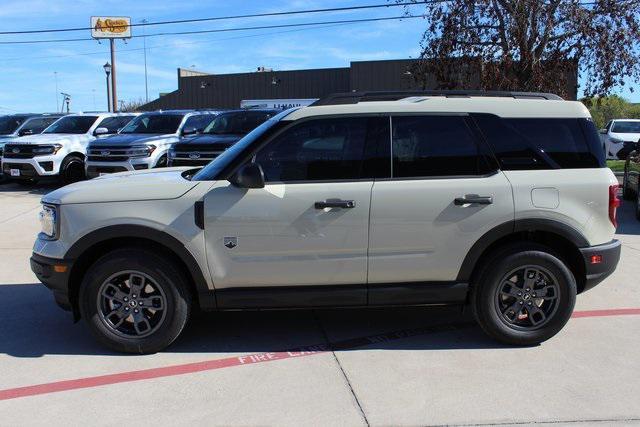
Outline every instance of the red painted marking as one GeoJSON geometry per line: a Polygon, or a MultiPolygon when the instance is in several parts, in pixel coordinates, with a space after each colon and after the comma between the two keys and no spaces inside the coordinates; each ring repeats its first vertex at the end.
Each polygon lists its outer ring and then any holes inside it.
{"type": "MultiPolygon", "coordinates": [[[[0,401],[4,400],[93,387],[195,373],[244,365],[248,365],[292,358],[311,356],[333,350],[346,350],[366,346],[371,344],[398,340],[415,336],[461,329],[469,324],[456,326],[444,325],[404,330],[364,337],[355,338],[327,345],[323,344],[284,351],[260,353],[214,360],[133,371],[33,385],[8,389],[0,390],[0,401]]],[[[577,311],[573,313],[573,318],[631,315],[640,315],[640,308],[577,311]]]]}
{"type": "Polygon", "coordinates": [[[598,310],[576,311],[573,313],[572,318],[595,317],[613,316],[628,315],[640,315],[640,308],[624,308],[622,309],[608,309],[598,310]]]}

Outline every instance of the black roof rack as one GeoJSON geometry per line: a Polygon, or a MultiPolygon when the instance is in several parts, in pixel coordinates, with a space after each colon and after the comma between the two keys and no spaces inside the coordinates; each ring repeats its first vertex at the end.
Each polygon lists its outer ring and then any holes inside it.
{"type": "Polygon", "coordinates": [[[348,92],[331,94],[313,103],[312,106],[350,104],[354,104],[360,102],[385,101],[394,101],[411,97],[430,97],[439,96],[451,98],[486,97],[499,97],[524,99],[563,100],[557,95],[549,93],[522,92],[500,91],[462,90],[427,90],[421,91],[417,91],[376,91],[348,92]]]}

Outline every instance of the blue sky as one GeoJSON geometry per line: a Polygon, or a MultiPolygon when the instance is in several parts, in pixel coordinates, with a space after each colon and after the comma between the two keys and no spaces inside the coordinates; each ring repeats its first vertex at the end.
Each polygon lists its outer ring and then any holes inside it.
{"type": "MultiPolygon", "coordinates": [[[[419,19],[412,19],[299,30],[261,30],[232,33],[151,37],[146,38],[149,88],[149,99],[155,99],[159,93],[177,89],[177,67],[190,68],[219,74],[254,71],[259,65],[281,70],[348,66],[349,61],[405,58],[418,56],[423,22],[419,19]]],[[[109,60],[108,42],[83,41],[65,43],[28,45],[0,45],[0,54],[3,59],[0,71],[0,113],[23,111],[54,111],[56,107],[56,92],[66,92],[72,95],[72,110],[106,109],[105,77],[102,65],[109,60]]],[[[196,18],[238,14],[383,3],[385,0],[205,0],[193,1],[131,0],[3,0],[0,10],[0,27],[3,31],[48,28],[86,27],[92,15],[130,16],[133,22],[196,18]]],[[[402,15],[402,8],[268,18],[241,19],[230,21],[141,28],[134,28],[134,34],[231,27],[363,18],[402,15]]],[[[143,39],[137,38],[126,42],[118,41],[118,94],[120,99],[130,100],[144,99],[143,39]]],[[[1,36],[0,40],[90,37],[88,31],[71,33],[1,36]]],[[[631,94],[627,89],[619,93],[633,101],[640,102],[640,93],[631,94]]],[[[418,13],[423,10],[418,6],[413,9],[418,13]]]]}

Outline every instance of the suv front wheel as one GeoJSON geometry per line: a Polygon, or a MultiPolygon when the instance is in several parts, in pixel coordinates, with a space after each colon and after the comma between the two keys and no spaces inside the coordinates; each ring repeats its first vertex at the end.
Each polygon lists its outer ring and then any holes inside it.
{"type": "Polygon", "coordinates": [[[538,344],[552,337],[562,329],[571,316],[575,303],[577,290],[574,276],[564,263],[549,249],[541,245],[529,244],[516,244],[497,252],[488,258],[479,275],[472,294],[473,309],[478,323],[487,334],[501,342],[513,345],[533,345],[538,344]]]}
{"type": "Polygon", "coordinates": [[[171,344],[182,331],[189,317],[191,305],[191,297],[180,269],[168,258],[144,249],[120,249],[109,253],[98,259],[85,275],[80,290],[80,307],[82,317],[87,320],[92,331],[99,341],[111,349],[119,352],[140,353],[151,353],[159,351],[171,344]]]}

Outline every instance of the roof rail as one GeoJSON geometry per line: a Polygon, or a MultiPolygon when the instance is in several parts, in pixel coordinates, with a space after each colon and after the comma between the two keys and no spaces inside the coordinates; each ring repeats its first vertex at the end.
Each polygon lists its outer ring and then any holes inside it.
{"type": "Polygon", "coordinates": [[[337,93],[331,94],[311,104],[313,106],[348,104],[354,104],[360,102],[385,101],[395,101],[411,97],[430,97],[439,96],[451,98],[486,97],[500,97],[522,99],[564,100],[557,95],[549,93],[523,92],[501,91],[463,90],[421,90],[411,91],[370,91],[337,93]]]}

